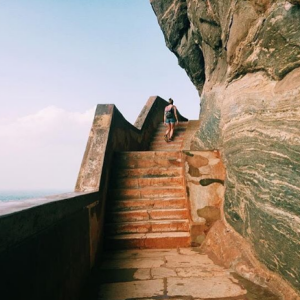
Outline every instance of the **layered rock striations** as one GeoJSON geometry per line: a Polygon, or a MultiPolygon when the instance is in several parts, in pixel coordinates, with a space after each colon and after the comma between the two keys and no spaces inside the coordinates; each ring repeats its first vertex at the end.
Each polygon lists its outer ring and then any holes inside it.
{"type": "Polygon", "coordinates": [[[297,0],[286,1],[264,0],[151,0],[152,6],[164,34],[167,46],[178,58],[180,66],[184,68],[201,95],[201,124],[192,143],[192,150],[220,149],[226,167],[225,196],[224,212],[227,222],[251,244],[255,250],[256,255],[269,269],[278,273],[293,286],[295,290],[300,291],[300,6],[297,0]]]}

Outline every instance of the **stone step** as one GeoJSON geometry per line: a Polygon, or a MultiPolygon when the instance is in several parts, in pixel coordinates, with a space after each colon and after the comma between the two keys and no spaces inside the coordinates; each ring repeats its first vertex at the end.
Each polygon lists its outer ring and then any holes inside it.
{"type": "Polygon", "coordinates": [[[179,232],[177,231],[185,232],[189,232],[189,220],[169,220],[167,221],[160,221],[134,222],[114,223],[106,224],[105,229],[106,233],[115,235],[118,234],[139,233],[162,232],[179,232]]]}
{"type": "Polygon", "coordinates": [[[105,249],[135,249],[137,248],[142,249],[159,249],[182,248],[190,246],[191,242],[190,234],[187,232],[170,232],[166,233],[143,233],[129,234],[109,236],[105,242],[105,249]]]}
{"type": "MultiPolygon", "coordinates": [[[[152,140],[150,144],[152,146],[154,144],[162,144],[171,143],[166,141],[165,140],[163,136],[159,136],[159,137],[152,140]]],[[[179,137],[174,136],[171,142],[172,143],[179,144],[181,145],[183,143],[184,139],[179,137]]]]}
{"type": "MultiPolygon", "coordinates": [[[[172,139],[172,141],[166,142],[164,138],[165,137],[160,136],[159,138],[152,140],[152,143],[151,141],[150,146],[157,145],[161,145],[172,144],[173,142],[173,145],[176,144],[179,146],[181,146],[184,140],[180,138],[175,137],[175,138],[172,139]]],[[[180,148],[178,151],[181,150],[180,148]]]]}
{"type": "Polygon", "coordinates": [[[142,178],[118,178],[114,183],[114,187],[117,188],[143,188],[151,186],[151,187],[166,186],[178,186],[183,185],[183,177],[181,176],[179,177],[172,177],[142,178]]]}
{"type": "MultiPolygon", "coordinates": [[[[174,136],[180,137],[184,137],[186,132],[186,130],[184,129],[177,129],[177,127],[174,131],[174,136]]],[[[166,128],[162,129],[158,129],[153,135],[153,138],[158,137],[158,136],[163,137],[165,135],[166,129],[166,128]]]]}
{"type": "MultiPolygon", "coordinates": [[[[156,136],[163,136],[167,130],[166,126],[165,128],[156,128],[158,129],[154,132],[153,137],[156,136]]],[[[186,129],[184,128],[175,128],[174,130],[174,134],[178,135],[179,136],[184,136],[186,132],[186,129]]]]}
{"type": "MultiPolygon", "coordinates": [[[[155,135],[152,140],[151,143],[165,141],[164,136],[164,134],[158,134],[160,135],[155,135]]],[[[173,141],[182,142],[184,139],[184,135],[178,135],[174,134],[173,137],[173,141]]]]}
{"type": "Polygon", "coordinates": [[[114,162],[115,169],[126,169],[147,168],[160,167],[164,168],[173,167],[178,167],[182,166],[181,151],[159,151],[157,152],[153,151],[149,151],[148,150],[148,155],[139,153],[127,154],[129,153],[119,153],[115,155],[114,162]],[[158,153],[161,152],[161,155],[158,153]]]}
{"type": "MultiPolygon", "coordinates": [[[[158,136],[164,136],[165,132],[166,134],[167,128],[157,128],[157,129],[153,135],[153,137],[158,136]]],[[[186,129],[184,128],[175,128],[174,130],[174,134],[178,136],[184,136],[186,132],[186,129]]]]}
{"type": "Polygon", "coordinates": [[[115,152],[114,157],[114,159],[125,159],[125,160],[130,158],[141,159],[155,159],[160,158],[164,159],[167,158],[173,158],[171,159],[177,158],[181,158],[181,152],[179,151],[157,151],[159,152],[153,151],[135,151],[129,152],[123,151],[125,152],[115,152]]]}
{"type": "Polygon", "coordinates": [[[182,176],[183,172],[183,168],[181,167],[172,166],[170,167],[156,167],[146,168],[124,169],[118,169],[114,172],[115,178],[146,178],[161,177],[159,178],[168,177],[177,177],[182,176]]]}
{"type": "MultiPolygon", "coordinates": [[[[163,145],[167,144],[169,145],[174,144],[172,145],[178,144],[176,145],[181,146],[184,140],[184,139],[176,137],[172,137],[174,138],[170,141],[165,141],[164,137],[159,137],[158,139],[154,139],[150,144],[150,146],[153,146],[154,144],[161,145],[159,144],[163,145]]],[[[179,148],[178,152],[180,150],[179,148]]]]}
{"type": "Polygon", "coordinates": [[[138,199],[145,198],[149,199],[170,198],[180,198],[185,197],[185,189],[182,187],[147,187],[149,188],[129,189],[112,189],[109,191],[111,200],[115,200],[120,199],[120,200],[131,199],[138,199]]]}
{"type": "Polygon", "coordinates": [[[150,145],[149,150],[163,151],[168,150],[180,150],[182,146],[182,144],[175,144],[175,145],[170,142],[169,143],[165,143],[165,146],[164,144],[156,145],[150,145]]]}
{"type": "MultiPolygon", "coordinates": [[[[117,168],[123,168],[127,169],[144,168],[159,167],[163,167],[165,168],[174,166],[175,167],[180,167],[182,164],[182,160],[180,159],[171,158],[167,159],[166,158],[162,159],[156,159],[158,158],[154,159],[147,159],[142,160],[138,159],[130,159],[122,161],[118,162],[120,163],[114,164],[117,168]]],[[[177,145],[174,149],[175,149],[179,148],[178,147],[177,145]]]]}
{"type": "Polygon", "coordinates": [[[165,146],[165,145],[172,146],[181,146],[183,140],[179,140],[175,138],[173,138],[175,139],[170,142],[166,142],[165,140],[154,140],[151,144],[151,146],[162,146],[160,145],[165,146]]]}
{"type": "Polygon", "coordinates": [[[154,209],[142,210],[122,211],[108,212],[108,220],[110,220],[110,223],[134,222],[138,221],[161,220],[173,220],[188,219],[189,215],[188,214],[188,210],[184,208],[185,209],[154,209]]]}
{"type": "Polygon", "coordinates": [[[184,198],[173,198],[169,199],[167,198],[164,198],[160,199],[138,199],[122,200],[114,201],[111,206],[113,206],[109,209],[117,211],[128,210],[150,209],[158,209],[185,208],[186,206],[186,199],[184,198]]]}

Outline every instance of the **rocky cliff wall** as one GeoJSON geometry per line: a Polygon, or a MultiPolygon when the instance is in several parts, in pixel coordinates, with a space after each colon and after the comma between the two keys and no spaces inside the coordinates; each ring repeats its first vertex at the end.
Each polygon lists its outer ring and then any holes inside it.
{"type": "Polygon", "coordinates": [[[300,141],[300,1],[248,0],[151,0],[152,6],[164,34],[167,46],[178,58],[180,66],[184,68],[201,95],[201,124],[191,145],[194,150],[220,149],[226,169],[226,185],[224,212],[227,222],[252,245],[258,258],[271,270],[276,272],[288,281],[296,290],[300,291],[300,141]]]}

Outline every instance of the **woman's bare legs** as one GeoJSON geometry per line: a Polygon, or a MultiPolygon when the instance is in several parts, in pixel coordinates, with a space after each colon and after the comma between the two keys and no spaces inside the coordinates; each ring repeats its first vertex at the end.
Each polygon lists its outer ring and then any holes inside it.
{"type": "Polygon", "coordinates": [[[169,123],[170,127],[169,135],[169,139],[172,140],[175,126],[175,123],[169,123]]]}
{"type": "Polygon", "coordinates": [[[166,131],[165,135],[167,138],[168,140],[170,138],[171,124],[172,123],[166,123],[167,128],[168,127],[166,131]]]}

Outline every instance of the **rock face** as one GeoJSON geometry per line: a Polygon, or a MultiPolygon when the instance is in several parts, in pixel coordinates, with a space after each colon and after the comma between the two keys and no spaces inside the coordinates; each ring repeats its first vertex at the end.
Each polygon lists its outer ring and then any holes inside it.
{"type": "Polygon", "coordinates": [[[240,1],[236,0],[151,0],[152,6],[164,34],[167,46],[178,58],[180,66],[184,68],[201,95],[201,124],[192,143],[192,150],[220,149],[226,169],[224,214],[227,222],[253,246],[257,256],[269,269],[278,273],[290,283],[296,290],[300,291],[300,134],[300,12],[299,1],[251,0],[240,1]]]}
{"type": "Polygon", "coordinates": [[[296,5],[300,5],[300,0],[289,0],[291,1],[287,1],[290,2],[292,4],[296,5]]]}

